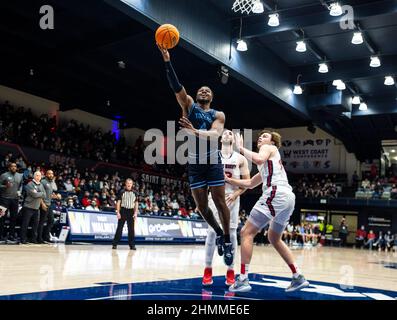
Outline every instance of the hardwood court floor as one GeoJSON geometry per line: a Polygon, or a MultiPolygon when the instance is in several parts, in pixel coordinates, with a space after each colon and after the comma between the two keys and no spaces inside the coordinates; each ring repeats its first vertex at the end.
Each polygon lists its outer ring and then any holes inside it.
{"type": "MultiPolygon", "coordinates": [[[[112,250],[110,245],[1,245],[0,250],[0,295],[46,291],[97,286],[104,282],[131,283],[202,277],[205,246],[199,245],[137,245],[138,251],[130,251],[127,246],[119,246],[118,250],[112,250]]],[[[389,253],[356,249],[329,247],[316,247],[293,250],[298,262],[308,280],[338,284],[345,283],[370,288],[397,291],[397,253],[389,253]]],[[[253,260],[250,266],[250,272],[271,276],[290,277],[290,271],[271,246],[255,246],[253,260]]],[[[214,275],[223,275],[225,271],[222,260],[215,253],[214,266],[214,275]]],[[[238,255],[236,271],[238,274],[240,261],[238,255]]]]}

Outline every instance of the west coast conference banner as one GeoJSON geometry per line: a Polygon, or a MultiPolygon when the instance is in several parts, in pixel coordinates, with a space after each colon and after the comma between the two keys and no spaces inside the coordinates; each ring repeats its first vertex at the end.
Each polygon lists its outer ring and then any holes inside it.
{"type": "MultiPolygon", "coordinates": [[[[206,222],[202,221],[173,218],[151,217],[140,216],[136,218],[135,229],[136,240],[141,241],[156,242],[160,241],[191,242],[204,242],[207,234],[207,230],[208,226],[206,222]]],[[[74,241],[111,241],[116,231],[118,221],[115,213],[105,212],[90,212],[82,210],[68,210],[67,214],[68,218],[68,222],[70,229],[69,240],[74,241]]],[[[127,241],[128,231],[125,223],[122,236],[122,241],[127,241]]]]}
{"type": "Polygon", "coordinates": [[[294,139],[286,139],[284,140],[280,151],[284,166],[288,172],[301,173],[330,172],[328,173],[337,172],[337,166],[338,164],[335,158],[335,148],[334,141],[328,138],[313,139],[304,139],[296,138],[294,139]]]}

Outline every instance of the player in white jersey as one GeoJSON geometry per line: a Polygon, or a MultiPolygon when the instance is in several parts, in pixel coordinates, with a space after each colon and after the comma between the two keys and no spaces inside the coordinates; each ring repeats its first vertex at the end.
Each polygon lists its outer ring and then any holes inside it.
{"type": "MultiPolygon", "coordinates": [[[[240,179],[241,176],[244,179],[249,179],[250,175],[248,166],[248,162],[246,158],[233,150],[234,140],[234,136],[233,132],[229,130],[225,130],[222,135],[221,140],[222,147],[221,150],[221,158],[224,169],[225,175],[231,178],[240,179]]],[[[230,237],[232,244],[233,252],[235,252],[237,247],[237,230],[239,217],[240,199],[240,195],[245,192],[245,189],[228,184],[225,185],[225,192],[226,202],[230,212],[230,237]]],[[[205,263],[206,265],[202,282],[204,286],[212,285],[212,265],[214,253],[216,245],[216,232],[210,225],[208,228],[205,249],[205,263]]],[[[234,266],[234,262],[227,268],[226,279],[226,284],[230,286],[235,283],[234,266]]],[[[218,223],[220,222],[218,211],[210,193],[209,198],[209,207],[212,211],[218,223]]]]}
{"type": "Polygon", "coordinates": [[[247,292],[251,290],[248,277],[249,264],[252,258],[253,244],[253,239],[257,233],[270,223],[268,235],[268,240],[288,265],[292,273],[292,282],[285,292],[292,292],[309,286],[309,282],[305,278],[300,272],[290,249],[281,239],[284,230],[288,223],[295,206],[295,196],[290,185],[282,163],[281,157],[278,149],[281,147],[281,137],[278,133],[265,130],[260,135],[257,142],[259,153],[253,152],[243,147],[243,138],[239,135],[236,136],[236,146],[244,156],[258,166],[259,173],[250,179],[240,180],[226,177],[226,181],[231,184],[239,187],[252,189],[263,183],[263,194],[253,208],[251,212],[248,220],[241,232],[241,272],[234,285],[228,289],[233,292],[247,292]]]}

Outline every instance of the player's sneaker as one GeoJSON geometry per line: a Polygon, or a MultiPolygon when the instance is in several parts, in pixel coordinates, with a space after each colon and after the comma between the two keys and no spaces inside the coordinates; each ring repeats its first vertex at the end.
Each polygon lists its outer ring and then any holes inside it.
{"type": "Polygon", "coordinates": [[[213,284],[212,273],[212,268],[205,268],[202,283],[203,286],[209,286],[213,284]]]}
{"type": "Polygon", "coordinates": [[[224,261],[227,266],[229,266],[233,264],[234,256],[234,252],[232,243],[224,243],[223,246],[223,253],[224,261]]]}
{"type": "Polygon", "coordinates": [[[224,238],[222,234],[221,236],[217,236],[216,239],[216,244],[218,251],[218,255],[221,256],[223,255],[224,251],[223,252],[224,238]]]}
{"type": "Polygon", "coordinates": [[[300,290],[309,286],[310,285],[303,275],[299,275],[298,278],[293,278],[289,287],[284,290],[287,292],[292,292],[300,290]]]}
{"type": "Polygon", "coordinates": [[[234,284],[235,282],[235,274],[233,269],[229,269],[231,270],[228,270],[226,276],[226,280],[225,284],[228,286],[230,286],[234,284]]]}
{"type": "Polygon", "coordinates": [[[251,291],[252,288],[249,283],[249,279],[247,277],[245,280],[241,280],[240,275],[235,281],[235,283],[229,287],[229,291],[232,292],[242,292],[242,293],[251,291]]]}

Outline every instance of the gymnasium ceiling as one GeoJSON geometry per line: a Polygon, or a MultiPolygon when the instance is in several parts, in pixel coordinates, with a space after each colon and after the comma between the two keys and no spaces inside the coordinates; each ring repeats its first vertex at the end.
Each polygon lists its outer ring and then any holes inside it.
{"type": "MultiPolygon", "coordinates": [[[[150,128],[155,127],[165,128],[165,120],[175,120],[179,115],[179,110],[166,81],[160,56],[154,44],[152,30],[101,0],[68,0],[29,1],[16,0],[0,2],[0,83],[60,102],[62,111],[76,107],[111,118],[120,119],[128,127],[150,128]],[[38,27],[39,9],[42,4],[53,5],[55,12],[55,30],[43,31],[38,27]],[[118,67],[118,61],[123,61],[126,66],[125,70],[118,67]],[[34,76],[30,76],[30,69],[34,70],[34,76]]],[[[291,70],[291,90],[298,74],[302,75],[301,81],[306,95],[330,94],[335,91],[331,84],[334,79],[343,79],[349,87],[368,102],[368,112],[360,114],[353,106],[353,115],[348,117],[324,103],[309,111],[312,121],[344,142],[349,151],[353,151],[361,160],[378,157],[382,140],[396,139],[397,111],[396,105],[397,87],[383,85],[385,75],[397,75],[397,0],[342,0],[343,4],[353,5],[358,14],[355,21],[362,30],[372,49],[365,44],[351,45],[353,30],[342,30],[330,15],[322,0],[265,0],[265,14],[244,16],[242,34],[250,46],[261,46],[277,55],[291,70]],[[280,28],[267,27],[267,15],[276,5],[280,16],[280,28]],[[303,33],[311,49],[304,53],[295,52],[296,42],[303,33]],[[369,68],[371,49],[380,54],[383,65],[379,68],[369,68]],[[326,57],[331,72],[325,74],[318,73],[319,56],[326,57]]],[[[309,125],[311,121],[306,117],[290,111],[231,76],[227,85],[221,84],[218,75],[219,66],[203,60],[179,46],[172,52],[179,77],[189,92],[193,93],[202,83],[211,86],[215,92],[215,106],[227,112],[229,128],[260,128],[264,126],[277,128],[309,125]],[[266,105],[270,116],[264,119],[243,111],[248,103],[253,111],[266,105]]],[[[208,4],[208,9],[217,10],[230,24],[231,35],[238,36],[241,14],[235,14],[230,10],[234,0],[202,0],[208,4]]]]}

